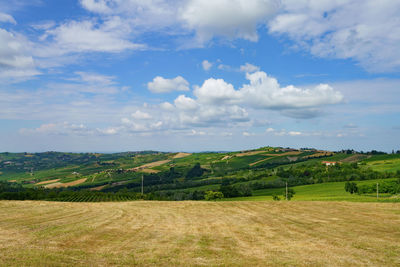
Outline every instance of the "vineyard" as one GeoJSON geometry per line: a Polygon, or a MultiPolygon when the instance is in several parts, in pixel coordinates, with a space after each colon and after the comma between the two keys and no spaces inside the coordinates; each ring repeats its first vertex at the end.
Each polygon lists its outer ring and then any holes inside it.
{"type": "Polygon", "coordinates": [[[139,199],[139,195],[137,194],[125,193],[127,194],[119,193],[106,193],[98,192],[92,193],[84,192],[75,192],[67,196],[51,199],[55,201],[72,202],[109,202],[130,201],[139,199]]]}

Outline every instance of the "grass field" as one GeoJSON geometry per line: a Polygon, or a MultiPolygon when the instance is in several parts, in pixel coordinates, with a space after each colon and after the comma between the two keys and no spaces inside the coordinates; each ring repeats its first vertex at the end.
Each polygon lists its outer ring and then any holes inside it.
{"type": "Polygon", "coordinates": [[[400,209],[397,203],[306,202],[149,202],[141,201],[117,203],[77,203],[0,201],[0,266],[7,266],[155,266],[328,266],[400,266],[400,209]]]}
{"type": "MultiPolygon", "coordinates": [[[[306,185],[292,187],[296,192],[292,200],[293,201],[352,201],[373,202],[377,200],[375,194],[369,195],[365,195],[351,194],[345,191],[345,182],[333,182],[329,183],[306,185]]],[[[257,190],[253,191],[253,196],[249,197],[244,197],[228,199],[228,200],[239,201],[237,200],[255,201],[259,201],[272,200],[272,195],[276,194],[281,196],[283,199],[282,195],[285,189],[283,188],[279,188],[277,189],[267,189],[257,190]]],[[[359,185],[382,183],[382,182],[386,181],[397,180],[395,179],[381,179],[377,180],[354,181],[359,185]]],[[[381,194],[380,201],[400,201],[399,199],[393,199],[387,198],[386,194],[381,194]]]]}

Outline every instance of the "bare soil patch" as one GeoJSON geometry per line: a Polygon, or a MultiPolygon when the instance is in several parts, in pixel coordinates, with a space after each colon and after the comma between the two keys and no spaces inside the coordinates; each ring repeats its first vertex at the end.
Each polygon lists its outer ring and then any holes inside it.
{"type": "Polygon", "coordinates": [[[180,152],[173,156],[174,159],[183,158],[191,155],[191,153],[188,153],[180,152]]]}
{"type": "Polygon", "coordinates": [[[54,179],[52,180],[43,181],[41,182],[35,184],[37,185],[41,185],[45,184],[54,183],[58,182],[60,179],[54,179]]]}
{"type": "Polygon", "coordinates": [[[66,183],[61,183],[59,182],[46,185],[44,186],[47,188],[57,188],[73,186],[83,183],[87,180],[87,178],[83,178],[81,179],[66,183]]]}
{"type": "Polygon", "coordinates": [[[106,187],[108,185],[103,185],[101,186],[95,187],[88,189],[91,191],[99,191],[106,187]]]}
{"type": "Polygon", "coordinates": [[[140,170],[148,168],[156,167],[162,165],[171,161],[172,160],[160,160],[162,161],[158,161],[145,164],[138,167],[133,168],[133,170],[140,170]]]}

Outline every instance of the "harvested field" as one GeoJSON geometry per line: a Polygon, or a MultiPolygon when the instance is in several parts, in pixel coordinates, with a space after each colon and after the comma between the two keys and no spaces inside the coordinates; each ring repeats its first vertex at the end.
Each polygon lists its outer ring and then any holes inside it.
{"type": "Polygon", "coordinates": [[[298,159],[298,157],[290,157],[288,155],[287,159],[291,162],[299,160],[298,159]]]}
{"type": "Polygon", "coordinates": [[[60,179],[54,179],[52,180],[43,181],[41,182],[35,184],[37,185],[41,185],[45,184],[54,183],[58,182],[60,179]]]}
{"type": "Polygon", "coordinates": [[[118,203],[73,203],[0,201],[0,266],[7,266],[211,266],[400,266],[400,233],[399,229],[400,215],[398,204],[331,202],[167,202],[150,202],[142,201],[118,203]]]}
{"type": "Polygon", "coordinates": [[[191,155],[191,153],[186,153],[180,152],[173,156],[174,159],[183,158],[191,155]]]}
{"type": "Polygon", "coordinates": [[[157,161],[145,164],[138,167],[132,168],[137,171],[137,170],[141,170],[142,169],[156,167],[162,165],[171,161],[172,160],[160,160],[162,161],[157,161]]]}
{"type": "Polygon", "coordinates": [[[263,150],[261,151],[256,151],[244,152],[236,154],[234,155],[238,157],[247,156],[255,155],[264,153],[267,152],[263,150]]]}
{"type": "Polygon", "coordinates": [[[231,156],[227,155],[228,156],[224,156],[221,160],[226,160],[231,158],[231,156]]]}
{"type": "Polygon", "coordinates": [[[357,155],[353,155],[344,159],[340,160],[340,162],[344,162],[351,163],[360,161],[367,158],[369,156],[367,155],[355,154],[357,155]]]}
{"type": "Polygon", "coordinates": [[[264,158],[266,159],[259,160],[255,162],[249,164],[249,166],[253,166],[257,164],[265,161],[270,159],[272,158],[264,158]]]}
{"type": "Polygon", "coordinates": [[[57,188],[73,186],[83,183],[87,180],[87,178],[83,178],[81,179],[66,183],[61,183],[59,182],[46,185],[44,186],[47,188],[57,188]]]}
{"type": "Polygon", "coordinates": [[[286,152],[278,154],[264,154],[262,155],[269,156],[277,157],[280,156],[285,156],[298,155],[302,153],[301,151],[288,151],[290,152],[286,152]]]}
{"type": "Polygon", "coordinates": [[[8,182],[14,183],[18,181],[16,180],[9,180],[8,182]]]}
{"type": "Polygon", "coordinates": [[[103,189],[103,188],[107,186],[108,185],[103,185],[101,186],[95,187],[88,189],[91,191],[99,191],[103,189]]]}

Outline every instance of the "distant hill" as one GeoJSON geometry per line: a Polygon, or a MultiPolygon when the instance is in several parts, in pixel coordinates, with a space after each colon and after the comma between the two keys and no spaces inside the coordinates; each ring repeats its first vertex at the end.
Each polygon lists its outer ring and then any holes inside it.
{"type": "MultiPolygon", "coordinates": [[[[63,193],[64,199],[77,199],[68,194],[97,195],[93,199],[101,200],[112,194],[123,193],[131,199],[141,198],[170,200],[203,199],[207,191],[215,191],[222,192],[225,198],[246,197],[259,194],[259,190],[285,188],[287,183],[289,187],[336,182],[357,181],[400,178],[400,154],[388,154],[376,151],[360,153],[350,149],[336,152],[320,150],[312,148],[297,149],[278,147],[263,147],[258,149],[230,152],[173,153],[153,151],[129,152],[108,154],[100,153],[71,153],[55,152],[33,153],[0,153],[0,181],[7,183],[4,187],[12,185],[14,191],[35,190],[47,195],[50,190],[56,199],[60,199],[59,193],[63,193]]],[[[387,189],[388,196],[397,194],[396,190],[387,189]]]]}

